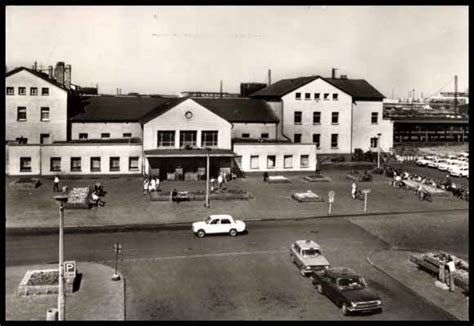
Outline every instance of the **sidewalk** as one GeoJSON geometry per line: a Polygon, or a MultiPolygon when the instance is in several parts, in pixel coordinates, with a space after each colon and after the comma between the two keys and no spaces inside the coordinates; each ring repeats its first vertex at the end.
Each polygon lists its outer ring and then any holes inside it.
{"type": "Polygon", "coordinates": [[[456,288],[456,292],[450,292],[439,288],[435,286],[436,278],[423,270],[419,270],[415,264],[409,261],[410,255],[417,252],[390,250],[383,250],[366,258],[373,266],[393,278],[406,287],[423,300],[427,301],[452,315],[453,319],[468,320],[469,316],[469,299],[462,293],[462,289],[456,288]]]}
{"type": "MultiPolygon", "coordinates": [[[[82,273],[82,278],[79,290],[66,296],[65,320],[125,320],[124,293],[124,283],[123,278],[119,281],[112,281],[111,278],[114,272],[112,268],[99,264],[82,262],[78,262],[77,267],[78,273],[82,273]]],[[[46,320],[46,313],[49,308],[57,308],[57,294],[29,296],[18,296],[17,293],[18,286],[25,274],[29,270],[57,268],[57,264],[51,265],[19,266],[6,268],[5,292],[6,298],[5,306],[6,310],[5,320],[46,320]]]]}

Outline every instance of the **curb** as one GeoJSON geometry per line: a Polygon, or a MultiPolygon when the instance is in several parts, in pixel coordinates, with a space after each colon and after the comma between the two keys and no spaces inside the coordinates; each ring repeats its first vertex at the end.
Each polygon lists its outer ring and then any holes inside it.
{"type": "Polygon", "coordinates": [[[433,302],[427,298],[421,295],[417,292],[386,271],[382,268],[373,263],[370,259],[370,257],[366,257],[367,262],[373,267],[379,271],[386,275],[396,282],[404,288],[409,292],[431,306],[442,311],[449,316],[452,320],[458,321],[462,319],[460,319],[440,306],[433,302]]]}
{"type": "MultiPolygon", "coordinates": [[[[120,232],[145,231],[181,230],[190,229],[192,222],[177,222],[173,223],[160,223],[138,224],[106,225],[74,226],[64,227],[64,234],[95,233],[120,232]]],[[[246,219],[241,220],[245,222],[259,222],[282,221],[290,221],[288,220],[298,221],[314,219],[339,218],[351,217],[370,216],[397,215],[407,214],[428,213],[433,211],[407,211],[403,212],[393,212],[347,214],[299,217],[277,218],[268,218],[246,219]]],[[[5,227],[5,235],[40,235],[58,234],[58,227],[5,227]]],[[[468,209],[462,209],[456,208],[437,211],[438,212],[468,211],[468,209]]]]}

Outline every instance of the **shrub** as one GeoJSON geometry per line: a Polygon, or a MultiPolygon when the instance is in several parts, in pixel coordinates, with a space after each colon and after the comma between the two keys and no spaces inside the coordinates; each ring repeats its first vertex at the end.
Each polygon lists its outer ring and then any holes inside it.
{"type": "Polygon", "coordinates": [[[362,150],[363,149],[357,148],[354,151],[354,153],[352,157],[352,160],[355,161],[362,161],[364,157],[364,154],[362,150]]]}

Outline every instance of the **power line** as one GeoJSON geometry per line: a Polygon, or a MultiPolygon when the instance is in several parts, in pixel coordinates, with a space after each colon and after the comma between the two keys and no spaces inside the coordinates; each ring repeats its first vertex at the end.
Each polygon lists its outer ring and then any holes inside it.
{"type": "Polygon", "coordinates": [[[428,98],[436,94],[449,84],[454,80],[454,77],[450,79],[449,82],[448,82],[443,86],[435,92],[429,96],[428,97],[428,98]]]}

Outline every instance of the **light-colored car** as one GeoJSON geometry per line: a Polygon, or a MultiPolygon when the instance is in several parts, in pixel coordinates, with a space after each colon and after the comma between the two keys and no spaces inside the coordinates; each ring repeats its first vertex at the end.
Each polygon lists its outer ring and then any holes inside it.
{"type": "Polygon", "coordinates": [[[448,159],[446,162],[438,164],[437,168],[441,171],[449,171],[450,168],[454,168],[453,167],[458,165],[459,163],[459,162],[453,159],[448,159]]]}
{"type": "Polygon", "coordinates": [[[207,234],[217,234],[226,233],[232,236],[236,236],[237,234],[245,231],[246,226],[244,222],[239,220],[235,220],[231,215],[222,214],[218,214],[214,215],[210,215],[205,221],[196,222],[192,224],[192,232],[202,239],[207,234]]]}
{"type": "Polygon", "coordinates": [[[453,171],[458,169],[462,167],[462,168],[467,167],[469,167],[469,164],[465,162],[459,162],[461,163],[457,163],[453,165],[451,165],[449,166],[447,171],[450,173],[453,171]]]}
{"type": "Polygon", "coordinates": [[[328,261],[324,256],[320,247],[315,241],[311,240],[298,240],[290,246],[290,258],[291,262],[297,265],[300,270],[301,275],[306,276],[310,274],[314,271],[323,270],[329,267],[331,265],[328,261]]]}
{"type": "Polygon", "coordinates": [[[446,159],[440,158],[437,159],[429,162],[426,166],[434,168],[436,168],[441,164],[446,162],[446,159]]]}
{"type": "Polygon", "coordinates": [[[425,157],[424,158],[418,159],[416,162],[417,165],[420,166],[426,166],[434,160],[430,159],[429,159],[425,157]]]}
{"type": "Polygon", "coordinates": [[[458,167],[451,170],[450,173],[452,176],[461,177],[468,177],[469,175],[469,166],[467,165],[463,165],[465,166],[458,166],[458,167]]]}

